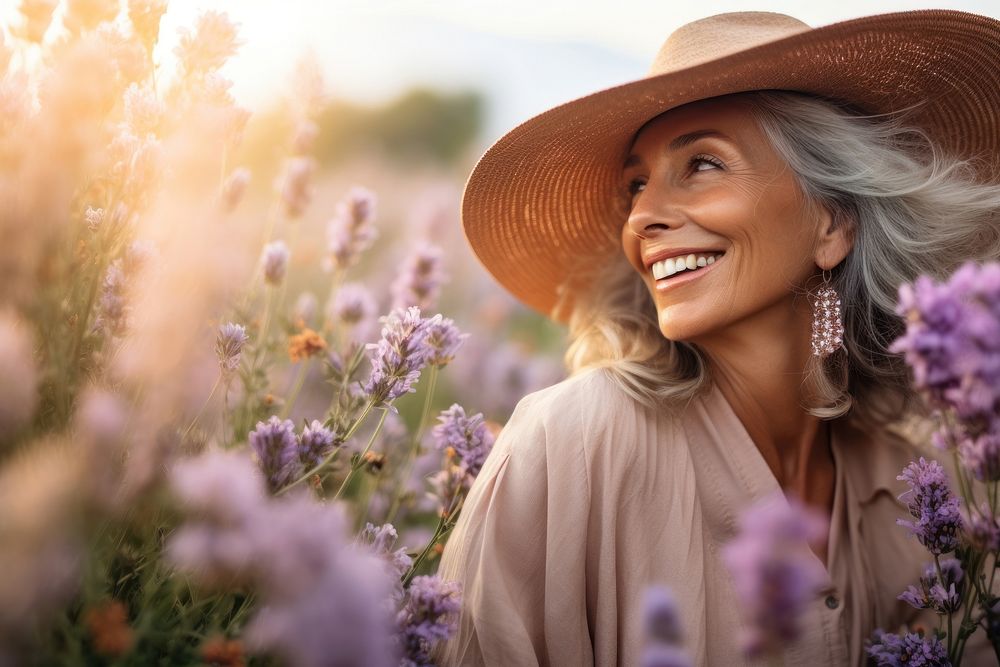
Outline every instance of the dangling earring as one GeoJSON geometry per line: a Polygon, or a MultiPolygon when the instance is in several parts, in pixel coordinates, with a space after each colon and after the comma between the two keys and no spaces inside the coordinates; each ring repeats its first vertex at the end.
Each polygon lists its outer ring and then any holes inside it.
{"type": "Polygon", "coordinates": [[[828,356],[843,346],[843,324],[840,311],[841,301],[838,294],[830,282],[830,271],[823,270],[823,282],[813,297],[813,320],[811,341],[813,354],[822,358],[828,356]]]}

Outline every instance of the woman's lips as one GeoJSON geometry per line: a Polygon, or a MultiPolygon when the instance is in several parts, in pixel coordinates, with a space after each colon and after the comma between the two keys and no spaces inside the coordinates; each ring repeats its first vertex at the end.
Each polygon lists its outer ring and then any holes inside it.
{"type": "Polygon", "coordinates": [[[723,254],[711,264],[694,270],[689,270],[656,280],[655,287],[658,292],[663,292],[696,280],[703,275],[715,269],[721,263],[725,261],[727,254],[723,254]]]}

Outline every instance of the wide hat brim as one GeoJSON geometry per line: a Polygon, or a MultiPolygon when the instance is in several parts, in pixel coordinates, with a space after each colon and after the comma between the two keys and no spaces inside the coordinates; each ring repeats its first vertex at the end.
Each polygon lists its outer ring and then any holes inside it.
{"type": "Polygon", "coordinates": [[[575,290],[588,288],[579,275],[580,261],[594,262],[620,251],[620,233],[627,216],[620,183],[622,166],[635,133],[650,119],[670,109],[693,101],[744,91],[773,89],[805,92],[849,105],[864,113],[889,113],[917,106],[907,117],[948,153],[981,160],[978,175],[985,181],[1000,180],[1000,20],[953,10],[917,10],[864,17],[815,28],[690,67],[625,83],[561,104],[522,123],[495,142],[476,163],[463,191],[461,214],[465,236],[484,267],[521,302],[558,321],[566,320],[575,290]],[[560,290],[566,290],[565,309],[552,313],[560,290]]]}

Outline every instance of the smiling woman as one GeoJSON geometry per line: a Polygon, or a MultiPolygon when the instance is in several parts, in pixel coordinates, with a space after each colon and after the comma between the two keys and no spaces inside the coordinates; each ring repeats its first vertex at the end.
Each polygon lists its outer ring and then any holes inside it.
{"type": "MultiPolygon", "coordinates": [[[[903,420],[923,417],[901,358],[888,349],[904,328],[895,311],[897,287],[921,274],[942,277],[966,260],[1000,258],[1000,112],[1000,88],[994,85],[977,101],[945,94],[944,79],[972,95],[987,83],[946,55],[966,48],[940,41],[945,24],[985,50],[983,61],[1000,72],[1000,23],[974,15],[934,11],[868,17],[811,31],[790,16],[755,12],[719,15],[682,27],[667,40],[648,78],[563,105],[517,128],[483,157],[466,188],[463,213],[467,234],[482,259],[512,291],[569,323],[568,380],[522,399],[482,469],[442,558],[441,576],[463,582],[465,596],[459,632],[438,654],[444,665],[638,665],[643,633],[638,598],[651,582],[669,585],[679,601],[687,648],[698,664],[745,665],[739,642],[739,603],[721,556],[741,510],[776,492],[802,500],[829,520],[827,534],[811,550],[824,584],[801,615],[801,635],[777,646],[784,664],[864,665],[866,641],[875,630],[932,622],[896,597],[923,573],[925,553],[893,524],[904,510],[894,478],[920,450],[901,434],[903,420]],[[877,78],[865,75],[874,62],[900,53],[890,36],[907,35],[912,60],[877,78]],[[946,70],[911,82],[910,97],[880,98],[887,81],[936,68],[946,70]],[[598,138],[611,109],[630,110],[610,138],[598,138]],[[567,279],[545,281],[541,272],[552,266],[567,279]],[[803,73],[827,72],[826,90],[803,73]],[[893,113],[927,101],[923,115],[893,113]],[[666,102],[667,90],[686,91],[684,101],[666,102]],[[545,254],[546,269],[532,261],[536,246],[545,254]],[[947,118],[971,118],[960,128],[947,118]],[[724,53],[704,48],[715,39],[724,53]]],[[[966,664],[983,664],[989,649],[981,633],[967,646],[966,664]]]]}

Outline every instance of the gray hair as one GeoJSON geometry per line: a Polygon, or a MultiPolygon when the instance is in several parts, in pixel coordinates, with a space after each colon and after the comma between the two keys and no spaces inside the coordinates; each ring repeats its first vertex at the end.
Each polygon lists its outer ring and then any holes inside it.
{"type": "MultiPolygon", "coordinates": [[[[851,412],[858,420],[879,424],[891,423],[919,407],[901,356],[888,352],[889,345],[903,332],[904,322],[895,312],[899,285],[923,273],[941,279],[967,260],[986,260],[1000,258],[1000,184],[977,181],[976,158],[962,159],[944,154],[925,132],[907,123],[905,115],[862,115],[850,107],[807,94],[788,91],[754,91],[732,95],[745,101],[763,133],[793,172],[809,206],[827,209],[836,224],[849,225],[855,244],[846,259],[832,271],[832,283],[843,301],[844,349],[822,360],[814,357],[805,377],[812,400],[803,407],[811,414],[828,419],[851,412]]],[[[620,252],[616,258],[605,263],[592,288],[574,294],[568,317],[570,343],[564,360],[571,374],[590,367],[606,367],[618,384],[634,398],[651,407],[679,408],[703,389],[709,380],[703,353],[694,345],[663,337],[651,295],[636,271],[620,252]]],[[[554,312],[567,307],[560,302],[554,312]]]]}

